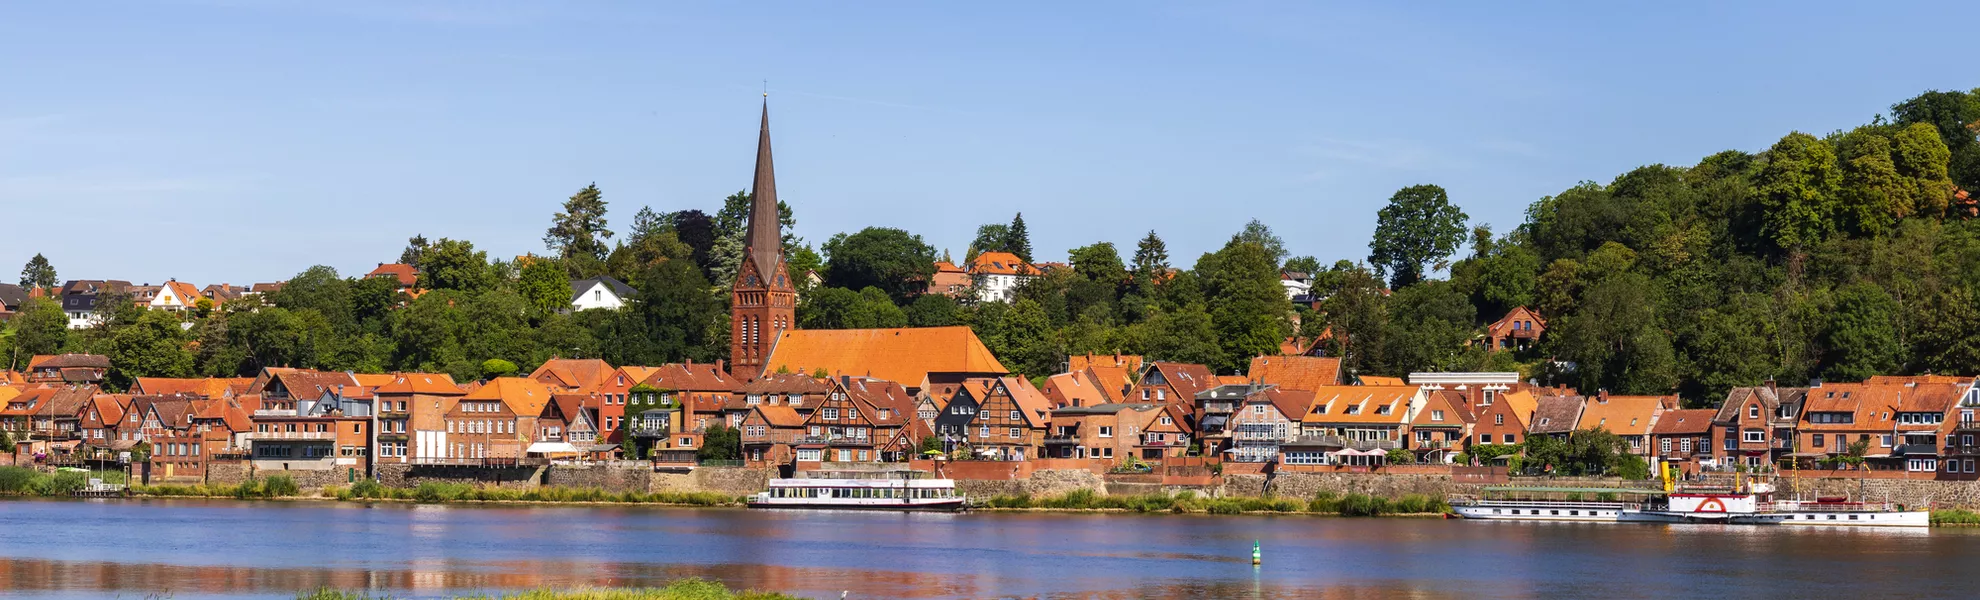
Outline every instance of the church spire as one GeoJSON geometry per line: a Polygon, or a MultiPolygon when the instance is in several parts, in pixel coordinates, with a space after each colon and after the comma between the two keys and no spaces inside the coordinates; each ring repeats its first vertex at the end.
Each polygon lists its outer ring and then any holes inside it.
{"type": "Polygon", "coordinates": [[[773,166],[766,94],[762,114],[754,178],[751,190],[752,200],[745,241],[747,251],[766,279],[772,277],[770,271],[779,267],[782,252],[779,202],[777,197],[773,166]]]}

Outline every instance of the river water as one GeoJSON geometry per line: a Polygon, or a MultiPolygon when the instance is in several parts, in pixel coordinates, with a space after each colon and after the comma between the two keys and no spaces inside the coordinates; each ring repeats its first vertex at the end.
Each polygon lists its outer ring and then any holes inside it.
{"type": "Polygon", "coordinates": [[[640,507],[508,507],[180,500],[0,501],[0,597],[71,598],[291,598],[296,591],[321,586],[380,589],[402,598],[446,597],[452,593],[557,586],[640,586],[690,575],[819,598],[1076,598],[1325,598],[1834,597],[1971,597],[1980,585],[1980,530],[1885,531],[1813,528],[1510,523],[1423,519],[1354,519],[1300,516],[1111,515],[1026,513],[928,514],[788,512],[640,507]],[[1264,546],[1263,566],[1249,564],[1254,539],[1264,546]]]}

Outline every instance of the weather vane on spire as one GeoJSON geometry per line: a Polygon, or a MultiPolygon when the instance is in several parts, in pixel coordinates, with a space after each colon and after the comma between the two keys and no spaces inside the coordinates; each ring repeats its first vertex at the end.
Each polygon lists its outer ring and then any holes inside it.
{"type": "Polygon", "coordinates": [[[763,82],[763,95],[766,99],[768,95],[767,92],[767,78],[763,82]]]}

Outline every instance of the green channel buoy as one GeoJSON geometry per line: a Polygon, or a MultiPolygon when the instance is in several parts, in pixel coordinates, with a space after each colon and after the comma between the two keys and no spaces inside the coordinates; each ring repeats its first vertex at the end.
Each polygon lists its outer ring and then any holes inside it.
{"type": "Polygon", "coordinates": [[[1259,542],[1258,540],[1254,540],[1254,547],[1252,553],[1252,565],[1260,565],[1262,562],[1262,554],[1259,542]]]}

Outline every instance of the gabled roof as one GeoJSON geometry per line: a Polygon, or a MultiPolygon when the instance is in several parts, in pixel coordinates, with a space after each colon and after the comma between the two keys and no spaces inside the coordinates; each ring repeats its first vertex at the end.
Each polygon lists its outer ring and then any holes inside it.
{"type": "Polygon", "coordinates": [[[1274,385],[1284,389],[1297,390],[1316,390],[1323,386],[1340,385],[1340,360],[1336,358],[1304,356],[1260,356],[1252,359],[1247,376],[1251,382],[1274,385]]]}
{"type": "Polygon", "coordinates": [[[765,373],[757,378],[740,386],[738,391],[745,394],[822,394],[830,389],[830,382],[802,374],[792,373],[765,373]]]}
{"type": "Polygon", "coordinates": [[[1184,399],[1193,399],[1197,394],[1222,384],[1206,366],[1199,364],[1164,362],[1149,363],[1148,368],[1160,373],[1163,379],[1184,399]]]}
{"type": "Polygon", "coordinates": [[[107,424],[120,422],[124,418],[130,398],[126,395],[99,394],[92,397],[91,404],[97,411],[100,422],[107,424]]]}
{"type": "Polygon", "coordinates": [[[1538,397],[1531,421],[1526,430],[1531,434],[1553,434],[1572,433],[1583,419],[1587,404],[1584,397],[1576,395],[1549,395],[1538,397]]]}
{"type": "Polygon", "coordinates": [[[1068,356],[1068,371],[1080,371],[1092,367],[1104,367],[1119,368],[1129,372],[1138,371],[1143,364],[1143,357],[1138,355],[1106,354],[1089,354],[1085,355],[1074,355],[1068,356]]]}
{"type": "Polygon", "coordinates": [[[1419,391],[1418,386],[1346,386],[1335,385],[1321,387],[1315,390],[1313,404],[1302,420],[1307,423],[1341,423],[1402,424],[1408,419],[1409,402],[1419,391]]]}
{"type": "Polygon", "coordinates": [[[1618,435],[1643,435],[1649,433],[1662,409],[1658,396],[1601,396],[1587,398],[1577,429],[1588,430],[1602,428],[1618,435]]]}
{"type": "Polygon", "coordinates": [[[1694,435],[1710,433],[1716,411],[1712,409],[1682,409],[1669,411],[1660,416],[1657,424],[1650,433],[1656,435],[1694,435]]]}
{"type": "Polygon", "coordinates": [[[780,404],[776,405],[760,404],[750,408],[761,415],[766,423],[774,427],[801,427],[805,419],[789,406],[780,404]]]}
{"type": "Polygon", "coordinates": [[[1489,325],[1488,329],[1495,331],[1510,329],[1510,323],[1516,320],[1529,320],[1535,322],[1539,328],[1543,329],[1547,327],[1547,321],[1536,312],[1524,306],[1519,306],[1511,310],[1500,319],[1489,325]]]}
{"type": "Polygon", "coordinates": [[[789,330],[780,332],[763,367],[766,374],[781,371],[808,373],[823,369],[827,374],[865,376],[899,382],[921,382],[932,372],[999,374],[1008,372],[968,326],[879,329],[789,330]]]}
{"type": "Polygon", "coordinates": [[[635,292],[630,286],[608,275],[599,275],[590,278],[571,280],[570,284],[572,292],[571,303],[582,299],[583,295],[597,285],[603,285],[620,299],[630,298],[635,292]]]}
{"type": "Polygon", "coordinates": [[[194,401],[178,397],[139,396],[133,398],[132,410],[137,410],[147,418],[155,414],[163,427],[174,429],[183,429],[190,426],[190,421],[194,414],[194,401]]]}
{"type": "Polygon", "coordinates": [[[1499,402],[1519,420],[1523,429],[1532,423],[1538,407],[1538,398],[1529,390],[1519,390],[1498,395],[1499,402]]]}
{"type": "Polygon", "coordinates": [[[1475,421],[1470,411],[1461,408],[1464,398],[1460,392],[1449,390],[1435,390],[1427,393],[1424,408],[1411,421],[1412,427],[1428,427],[1449,426],[1460,427],[1475,421]]]}
{"type": "Polygon", "coordinates": [[[1043,391],[1054,406],[1088,406],[1106,403],[1109,399],[1107,394],[1097,385],[1090,381],[1090,375],[1085,372],[1073,372],[1054,375],[1048,378],[1043,391]]]}
{"type": "Polygon", "coordinates": [[[1291,390],[1275,387],[1268,387],[1252,395],[1248,400],[1255,398],[1266,402],[1273,406],[1286,418],[1296,423],[1301,421],[1315,403],[1315,392],[1308,390],[1291,390]]]}
{"type": "Polygon", "coordinates": [[[399,373],[393,375],[392,381],[379,386],[373,392],[378,395],[395,394],[419,394],[449,396],[466,395],[465,391],[453,381],[450,374],[442,373],[399,373]]]}
{"type": "Polygon", "coordinates": [[[868,413],[874,415],[875,424],[885,426],[911,420],[915,413],[915,399],[905,391],[904,387],[895,382],[865,378],[849,378],[847,388],[849,396],[852,400],[868,407],[868,413]]]}
{"type": "Polygon", "coordinates": [[[186,283],[173,280],[169,280],[163,287],[168,289],[184,303],[189,306],[193,304],[202,296],[196,286],[186,283]]]}
{"type": "Polygon", "coordinates": [[[106,369],[111,367],[111,362],[106,356],[93,354],[63,354],[50,356],[43,355],[33,357],[30,362],[31,369],[50,368],[101,368],[106,369]]]}
{"type": "Polygon", "coordinates": [[[1399,377],[1362,375],[1357,377],[1361,385],[1406,385],[1404,378],[1399,377]]]}
{"type": "Polygon", "coordinates": [[[999,379],[1021,411],[1030,425],[1034,427],[1045,427],[1049,422],[1052,405],[1037,388],[1032,385],[1030,381],[1021,377],[1007,376],[999,379]]]}
{"type": "Polygon", "coordinates": [[[227,396],[234,381],[229,379],[215,378],[181,378],[137,377],[131,391],[134,393],[150,395],[182,395],[215,398],[227,396]]]}
{"type": "Polygon", "coordinates": [[[1907,376],[1883,375],[1872,376],[1862,383],[1874,385],[1908,384],[1926,384],[1930,383],[1943,384],[1954,384],[1971,383],[1976,378],[1968,376],[1940,375],[1927,374],[1907,376]]]}
{"type": "Polygon", "coordinates": [[[1039,269],[1024,261],[1014,254],[1007,252],[980,252],[970,264],[970,272],[974,274],[997,275],[1016,275],[1035,276],[1040,274],[1039,269]]]}
{"type": "Polygon", "coordinates": [[[393,279],[402,287],[412,287],[417,281],[417,271],[413,266],[399,263],[381,263],[372,271],[368,273],[365,277],[388,277],[393,279]]]}
{"type": "Polygon", "coordinates": [[[324,394],[337,394],[340,389],[347,395],[360,395],[366,391],[351,374],[342,372],[274,367],[268,367],[263,370],[266,379],[257,378],[260,387],[251,387],[249,391],[257,394],[264,393],[271,381],[280,381],[291,397],[300,400],[321,398],[324,394]]]}
{"type": "Polygon", "coordinates": [[[601,359],[580,359],[552,358],[541,365],[527,377],[549,386],[554,385],[568,390],[588,393],[596,390],[615,369],[601,359]]]}
{"type": "Polygon", "coordinates": [[[533,379],[517,377],[502,377],[489,380],[479,388],[465,395],[461,400],[499,400],[517,415],[531,416],[541,414],[545,404],[551,401],[551,392],[547,387],[533,379]]]}
{"type": "Polygon", "coordinates": [[[18,307],[25,303],[29,295],[28,291],[20,285],[4,283],[0,283],[0,307],[18,307]]]}

